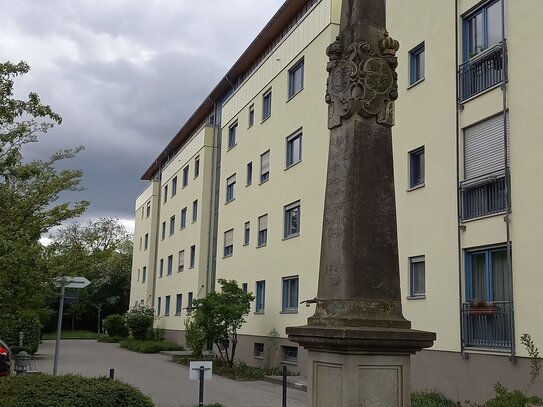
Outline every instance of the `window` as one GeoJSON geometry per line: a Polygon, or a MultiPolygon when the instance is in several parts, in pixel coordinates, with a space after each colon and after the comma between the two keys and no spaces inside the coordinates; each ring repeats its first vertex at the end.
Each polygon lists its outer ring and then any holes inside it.
{"type": "Polygon", "coordinates": [[[147,250],[148,249],[149,237],[148,233],[147,232],[144,236],[144,250],[147,250]]]}
{"type": "Polygon", "coordinates": [[[179,256],[178,263],[178,272],[183,272],[184,270],[184,250],[180,250],[178,256],[179,256]]]}
{"type": "Polygon", "coordinates": [[[190,263],[189,268],[194,268],[195,266],[196,248],[195,244],[194,246],[193,244],[190,249],[190,263]]]}
{"type": "Polygon", "coordinates": [[[269,178],[270,155],[270,154],[269,150],[267,151],[261,155],[261,165],[260,182],[262,183],[268,180],[269,178]]]}
{"type": "Polygon", "coordinates": [[[410,291],[409,295],[412,297],[425,297],[425,257],[423,256],[409,258],[410,279],[410,291]]]}
{"type": "Polygon", "coordinates": [[[173,198],[176,194],[177,190],[177,176],[175,176],[172,180],[172,190],[171,195],[173,198]]]}
{"type": "Polygon", "coordinates": [[[141,275],[141,271],[142,270],[138,269],[138,273],[137,280],[139,283],[141,275]]]}
{"type": "Polygon", "coordinates": [[[425,181],[425,151],[423,146],[417,149],[409,152],[409,164],[410,168],[409,177],[409,187],[412,188],[419,186],[424,185],[425,181]]]}
{"type": "Polygon", "coordinates": [[[151,207],[151,203],[149,202],[147,202],[146,209],[146,217],[147,219],[150,215],[151,207]]]}
{"type": "Polygon", "coordinates": [[[412,85],[424,79],[425,71],[425,47],[424,42],[409,52],[409,67],[410,71],[409,76],[409,84],[412,85]]]}
{"type": "Polygon", "coordinates": [[[181,212],[180,228],[183,229],[186,227],[187,215],[187,209],[186,207],[182,209],[181,212]]]}
{"type": "Polygon", "coordinates": [[[164,259],[160,259],[159,266],[159,276],[160,278],[163,277],[164,265],[164,259]]]}
{"type": "Polygon", "coordinates": [[[188,185],[189,173],[189,166],[187,165],[183,170],[183,187],[186,187],[188,185]]]}
{"type": "Polygon", "coordinates": [[[290,238],[288,237],[298,236],[300,232],[300,201],[298,201],[284,207],[284,238],[290,238]]]}
{"type": "Polygon", "coordinates": [[[173,264],[173,255],[169,255],[167,259],[168,262],[167,267],[167,275],[171,275],[172,274],[173,264]]]}
{"type": "Polygon", "coordinates": [[[197,221],[198,215],[198,200],[194,200],[196,201],[193,201],[192,212],[192,221],[193,223],[197,221]]]}
{"type": "Polygon", "coordinates": [[[230,126],[228,132],[228,150],[236,145],[236,136],[238,123],[236,122],[230,126]]]}
{"type": "Polygon", "coordinates": [[[173,235],[175,231],[175,215],[170,218],[170,229],[169,231],[170,235],[173,235]]]}
{"type": "Polygon", "coordinates": [[[145,218],[144,217],[144,209],[142,206],[141,211],[141,219],[145,218]]]}
{"type": "Polygon", "coordinates": [[[226,186],[226,202],[229,202],[233,200],[235,196],[235,192],[236,174],[231,175],[228,179],[227,177],[226,186]]]}
{"type": "Polygon", "coordinates": [[[263,95],[263,102],[262,119],[263,121],[270,117],[271,116],[272,100],[272,94],[271,90],[270,90],[263,95]]]}
{"type": "Polygon", "coordinates": [[[224,235],[224,257],[229,257],[233,255],[233,238],[234,230],[232,229],[230,230],[225,232],[224,235]]]}
{"type": "Polygon", "coordinates": [[[142,271],[142,283],[145,283],[146,282],[147,268],[146,266],[143,266],[142,271]]]}
{"type": "Polygon", "coordinates": [[[268,216],[267,214],[258,218],[259,233],[258,236],[258,247],[263,246],[267,244],[267,226],[268,216]]]}
{"type": "Polygon", "coordinates": [[[139,249],[141,252],[142,248],[142,239],[140,236],[139,243],[139,249]]]}
{"type": "Polygon", "coordinates": [[[169,316],[170,312],[170,295],[166,296],[165,297],[165,305],[164,316],[169,316]]]}
{"type": "Polygon", "coordinates": [[[291,98],[296,94],[303,89],[304,83],[304,63],[303,59],[298,62],[295,66],[290,69],[288,73],[288,97],[291,98]]]}
{"type": "Polygon", "coordinates": [[[262,343],[254,343],[254,357],[259,359],[263,358],[264,352],[264,344],[262,343]]]}
{"type": "MultiPolygon", "coordinates": [[[[504,166],[505,147],[504,138],[504,115],[497,115],[464,130],[464,181],[460,184],[462,207],[461,214],[463,220],[505,212],[507,204],[506,177],[504,166]]],[[[507,129],[509,125],[509,118],[507,114],[507,129]]],[[[508,167],[509,165],[509,153],[508,155],[508,167]]]]}
{"type": "Polygon", "coordinates": [[[300,131],[286,138],[286,166],[287,168],[301,161],[302,157],[302,132],[300,131]]]}
{"type": "Polygon", "coordinates": [[[263,313],[265,308],[265,281],[263,280],[261,281],[257,281],[256,284],[255,308],[255,312],[259,313],[263,313]]]}
{"type": "Polygon", "coordinates": [[[248,245],[250,242],[250,222],[245,222],[244,229],[244,245],[248,245]]]}
{"type": "Polygon", "coordinates": [[[283,362],[292,363],[297,364],[298,356],[298,349],[297,347],[289,346],[282,346],[282,350],[283,362]]]}
{"type": "Polygon", "coordinates": [[[248,291],[248,284],[246,283],[242,283],[242,291],[246,294],[248,291]]]}
{"type": "Polygon", "coordinates": [[[161,239],[164,240],[166,235],[166,223],[165,220],[162,224],[161,235],[161,239]]]}
{"type": "Polygon", "coordinates": [[[251,184],[252,182],[252,162],[250,162],[247,164],[246,171],[246,184],[247,186],[251,184]]]}
{"type": "Polygon", "coordinates": [[[199,176],[200,166],[200,159],[198,155],[195,159],[194,166],[194,178],[197,178],[199,176]]]}
{"type": "Polygon", "coordinates": [[[248,127],[249,127],[253,126],[254,122],[254,104],[253,104],[249,106],[248,119],[248,127]]]}
{"type": "Polygon", "coordinates": [[[188,294],[188,298],[187,307],[188,311],[191,312],[193,307],[193,292],[189,292],[188,294]]]}
{"type": "Polygon", "coordinates": [[[283,292],[282,305],[282,312],[297,312],[298,308],[298,276],[293,277],[286,277],[282,279],[283,292]]]}
{"type": "Polygon", "coordinates": [[[157,316],[160,316],[161,312],[161,297],[158,297],[157,300],[157,316]]]}
{"type": "Polygon", "coordinates": [[[499,247],[484,250],[480,250],[466,253],[466,291],[467,301],[477,300],[486,302],[509,301],[510,297],[511,281],[507,265],[507,251],[505,247],[499,247]]]}
{"type": "Polygon", "coordinates": [[[175,315],[177,316],[181,315],[182,309],[182,294],[177,294],[176,297],[176,310],[175,315]]]}
{"type": "Polygon", "coordinates": [[[167,202],[168,198],[168,185],[166,185],[165,187],[164,185],[163,192],[164,190],[163,195],[163,203],[165,204],[167,202]]]}
{"type": "Polygon", "coordinates": [[[464,50],[464,59],[467,60],[494,46],[502,42],[502,9],[501,0],[488,2],[478,9],[463,18],[464,50]]]}

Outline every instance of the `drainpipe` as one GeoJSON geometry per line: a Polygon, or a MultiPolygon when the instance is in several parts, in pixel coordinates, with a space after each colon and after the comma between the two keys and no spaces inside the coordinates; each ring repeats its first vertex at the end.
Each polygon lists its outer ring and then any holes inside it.
{"type": "MultiPolygon", "coordinates": [[[[160,217],[162,201],[161,196],[162,191],[162,187],[161,183],[163,166],[160,164],[158,172],[159,176],[158,177],[159,186],[157,206],[156,231],[155,244],[154,248],[153,271],[153,283],[151,303],[154,308],[154,302],[156,295],[157,274],[158,258],[158,251],[160,228],[160,217]]],[[[169,161],[169,157],[164,150],[163,154],[166,155],[168,161],[169,161]]]]}
{"type": "Polygon", "coordinates": [[[504,160],[505,182],[505,193],[506,197],[505,208],[506,210],[504,219],[506,228],[507,270],[510,280],[510,313],[511,311],[510,325],[512,338],[511,347],[511,354],[510,359],[512,363],[516,363],[515,346],[516,339],[515,334],[513,289],[513,276],[511,232],[510,228],[511,218],[511,179],[508,159],[509,151],[508,143],[507,108],[508,61],[505,18],[505,0],[501,0],[502,22],[502,63],[504,75],[502,87],[502,104],[504,144],[504,160]]]}
{"type": "Polygon", "coordinates": [[[458,306],[460,318],[460,346],[462,359],[468,359],[469,355],[465,353],[464,345],[463,312],[463,295],[462,291],[463,281],[462,275],[463,270],[462,265],[462,225],[461,223],[462,199],[460,187],[460,151],[459,147],[460,141],[460,122],[459,113],[460,109],[459,94],[459,74],[458,70],[459,64],[459,54],[458,9],[458,0],[455,0],[455,14],[454,18],[455,30],[455,59],[456,81],[456,89],[455,93],[456,101],[455,105],[456,131],[456,178],[457,200],[457,227],[458,281],[458,306]]]}

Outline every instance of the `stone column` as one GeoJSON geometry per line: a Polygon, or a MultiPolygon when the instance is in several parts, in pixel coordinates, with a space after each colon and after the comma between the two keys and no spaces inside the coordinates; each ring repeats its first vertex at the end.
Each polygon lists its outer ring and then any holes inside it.
{"type": "Polygon", "coordinates": [[[385,0],[343,0],[339,37],[326,49],[329,57],[326,101],[329,105],[328,126],[331,130],[318,289],[315,314],[309,318],[307,326],[286,328],[289,339],[309,350],[309,406],[377,407],[410,406],[409,364],[410,355],[432,345],[435,338],[434,333],[413,330],[402,313],[399,274],[393,168],[391,127],[394,123],[394,101],[397,97],[396,51],[400,48],[398,42],[390,38],[385,28],[385,0]]]}

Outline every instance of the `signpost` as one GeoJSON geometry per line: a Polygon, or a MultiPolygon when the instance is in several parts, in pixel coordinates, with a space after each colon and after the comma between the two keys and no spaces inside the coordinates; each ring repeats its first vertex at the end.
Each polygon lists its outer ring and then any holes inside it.
{"type": "Polygon", "coordinates": [[[61,292],[60,296],[57,329],[55,349],[54,360],[53,375],[57,376],[58,358],[59,354],[60,342],[62,323],[64,303],[65,288],[74,288],[78,289],[87,287],[90,283],[90,281],[84,277],[76,277],[63,276],[54,279],[54,284],[61,288],[61,292]]]}
{"type": "Polygon", "coordinates": [[[203,407],[204,384],[204,380],[212,380],[212,361],[195,361],[190,363],[189,370],[189,380],[199,380],[199,402],[198,406],[203,407]]]}

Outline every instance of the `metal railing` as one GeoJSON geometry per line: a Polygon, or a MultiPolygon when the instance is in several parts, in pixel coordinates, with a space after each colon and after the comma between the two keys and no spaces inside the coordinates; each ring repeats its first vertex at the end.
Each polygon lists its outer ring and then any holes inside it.
{"type": "Polygon", "coordinates": [[[474,57],[460,66],[458,71],[459,79],[459,96],[460,102],[464,101],[475,95],[504,81],[504,75],[503,52],[502,45],[499,44],[487,50],[483,54],[474,57]]]}
{"type": "Polygon", "coordinates": [[[462,341],[464,347],[477,347],[509,350],[512,346],[512,303],[509,301],[496,301],[485,306],[477,307],[476,308],[467,303],[462,304],[462,315],[463,333],[462,341]]]}
{"type": "Polygon", "coordinates": [[[475,179],[464,181],[460,184],[461,206],[461,216],[462,220],[470,219],[502,212],[506,211],[506,201],[507,197],[506,190],[506,179],[504,171],[500,171],[479,177],[475,179]]]}

